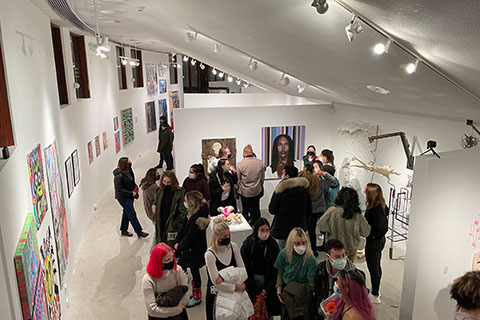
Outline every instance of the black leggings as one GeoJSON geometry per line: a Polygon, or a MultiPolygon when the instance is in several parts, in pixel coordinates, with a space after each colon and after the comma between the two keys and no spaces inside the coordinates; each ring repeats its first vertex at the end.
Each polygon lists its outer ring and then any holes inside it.
{"type": "Polygon", "coordinates": [[[384,249],[386,240],[384,237],[377,239],[373,239],[367,238],[366,242],[365,251],[365,256],[367,265],[370,275],[372,287],[372,295],[377,296],[379,295],[379,290],[382,273],[381,264],[382,250],[384,249]]]}
{"type": "Polygon", "coordinates": [[[190,266],[191,275],[192,273],[193,288],[198,289],[200,289],[202,285],[200,273],[200,268],[193,266],[191,268],[190,266]]]}
{"type": "Polygon", "coordinates": [[[308,224],[307,228],[311,246],[313,253],[317,252],[317,243],[316,228],[318,220],[323,214],[324,213],[312,213],[312,215],[308,224]]]}

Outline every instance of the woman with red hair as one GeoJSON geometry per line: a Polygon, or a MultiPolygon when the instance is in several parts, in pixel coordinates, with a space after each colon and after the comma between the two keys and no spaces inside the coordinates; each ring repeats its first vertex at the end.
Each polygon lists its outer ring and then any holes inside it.
{"type": "Polygon", "coordinates": [[[187,281],[187,276],[180,266],[177,266],[175,255],[171,247],[164,243],[159,243],[152,250],[142,283],[144,296],[149,320],[166,319],[187,320],[188,318],[185,308],[189,301],[190,290],[188,290],[187,281]],[[179,297],[178,292],[185,293],[179,297]],[[173,300],[175,305],[171,305],[173,300]],[[176,298],[179,302],[175,302],[176,298]]]}

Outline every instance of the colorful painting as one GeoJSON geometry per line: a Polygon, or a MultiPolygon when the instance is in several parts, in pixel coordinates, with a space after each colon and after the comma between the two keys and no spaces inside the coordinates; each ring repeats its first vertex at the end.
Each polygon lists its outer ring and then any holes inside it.
{"type": "Polygon", "coordinates": [[[158,100],[159,110],[159,117],[162,116],[164,116],[168,118],[168,113],[167,100],[165,99],[160,99],[162,100],[158,100]]]}
{"type": "Polygon", "coordinates": [[[123,144],[126,145],[133,141],[134,139],[134,131],[133,116],[132,107],[121,110],[121,119],[122,123],[123,139],[123,144]]]}
{"type": "Polygon", "coordinates": [[[211,162],[219,158],[219,152],[222,148],[226,147],[230,148],[231,156],[229,159],[230,165],[236,166],[236,138],[212,138],[210,139],[202,139],[202,162],[206,171],[206,175],[212,170],[209,170],[211,162]]]}
{"type": "Polygon", "coordinates": [[[146,66],[146,70],[147,88],[148,95],[149,95],[153,96],[158,94],[158,89],[157,74],[156,69],[157,65],[155,64],[148,64],[147,62],[146,66]]]}
{"type": "Polygon", "coordinates": [[[118,130],[119,129],[119,125],[118,116],[115,116],[113,119],[114,127],[114,131],[118,130]]]}
{"type": "Polygon", "coordinates": [[[180,104],[178,92],[176,91],[172,91],[174,92],[169,92],[170,104],[170,124],[173,131],[174,127],[174,120],[173,115],[174,109],[180,108],[180,104]]]}
{"type": "Polygon", "coordinates": [[[146,123],[147,133],[147,134],[151,132],[156,130],[157,128],[156,118],[155,105],[154,101],[150,101],[145,104],[146,123]]]}
{"type": "Polygon", "coordinates": [[[165,79],[160,79],[159,82],[159,93],[161,94],[166,93],[167,89],[167,84],[165,79]]]}
{"type": "Polygon", "coordinates": [[[14,256],[14,261],[17,278],[18,287],[23,316],[23,319],[31,319],[33,315],[36,288],[40,267],[39,251],[38,246],[36,228],[36,221],[35,216],[31,213],[29,213],[26,218],[25,222],[14,256]]]}
{"type": "Polygon", "coordinates": [[[283,169],[286,165],[295,165],[295,160],[301,160],[305,153],[305,126],[287,126],[267,127],[261,128],[262,150],[262,157],[265,167],[270,167],[272,174],[277,173],[277,177],[281,177],[283,169]]]}
{"type": "Polygon", "coordinates": [[[106,150],[108,148],[108,144],[107,133],[105,130],[102,134],[103,140],[103,150],[106,150]]]}
{"type": "Polygon", "coordinates": [[[93,146],[92,141],[89,141],[87,145],[89,161],[89,165],[90,164],[94,161],[93,146]]]}
{"type": "Polygon", "coordinates": [[[95,139],[95,145],[96,153],[96,157],[99,157],[101,153],[101,149],[100,140],[99,136],[96,136],[95,139]]]}
{"type": "Polygon", "coordinates": [[[73,192],[74,188],[74,180],[73,165],[73,161],[71,156],[70,156],[66,159],[65,164],[65,168],[67,181],[67,185],[68,197],[70,198],[73,192]]]}
{"type": "Polygon", "coordinates": [[[114,133],[115,140],[116,154],[118,154],[120,152],[121,148],[121,142],[120,135],[120,131],[118,131],[114,133]]]}
{"type": "Polygon", "coordinates": [[[51,145],[44,149],[46,165],[47,178],[48,182],[52,215],[54,234],[56,245],[57,253],[60,284],[62,285],[67,266],[69,253],[69,246],[68,229],[66,211],[64,199],[63,187],[59,169],[60,165],[57,155],[56,143],[54,141],[51,145]]]}
{"type": "Polygon", "coordinates": [[[46,197],[45,181],[44,177],[42,157],[41,148],[39,143],[27,156],[27,160],[29,175],[30,185],[32,194],[33,210],[34,215],[35,219],[35,225],[37,230],[39,229],[42,222],[48,209],[48,203],[46,197]]]}
{"type": "Polygon", "coordinates": [[[32,320],[47,320],[46,315],[46,299],[45,294],[44,273],[43,268],[40,268],[39,274],[36,286],[34,298],[34,305],[33,316],[32,320]]]}
{"type": "Polygon", "coordinates": [[[165,64],[161,63],[158,66],[158,77],[165,77],[166,75],[167,66],[165,64]]]}
{"type": "MultiPolygon", "coordinates": [[[[46,308],[47,320],[60,320],[61,316],[61,310],[59,292],[59,275],[56,268],[56,259],[54,247],[52,241],[51,230],[49,225],[45,237],[42,242],[40,249],[42,260],[43,273],[45,292],[46,308]]],[[[58,247],[57,252],[58,254],[58,247]]]]}
{"type": "Polygon", "coordinates": [[[80,180],[80,171],[79,162],[78,151],[76,148],[72,153],[72,161],[73,165],[74,181],[76,187],[80,180]]]}

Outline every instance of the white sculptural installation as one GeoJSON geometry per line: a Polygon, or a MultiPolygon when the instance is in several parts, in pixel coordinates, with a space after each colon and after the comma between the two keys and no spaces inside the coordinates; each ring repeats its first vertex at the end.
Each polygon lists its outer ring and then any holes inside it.
{"type": "Polygon", "coordinates": [[[354,156],[352,160],[353,161],[354,160],[358,161],[361,165],[357,165],[353,164],[349,166],[352,167],[357,167],[362,168],[368,171],[370,171],[378,173],[386,177],[389,182],[390,180],[390,176],[391,174],[400,175],[400,173],[394,171],[394,170],[390,165],[384,166],[374,166],[368,165],[362,161],[356,156],[354,156]]]}

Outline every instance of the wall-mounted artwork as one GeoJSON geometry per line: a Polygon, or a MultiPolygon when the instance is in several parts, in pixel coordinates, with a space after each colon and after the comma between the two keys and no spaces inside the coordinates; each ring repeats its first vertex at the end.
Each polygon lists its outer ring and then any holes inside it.
{"type": "Polygon", "coordinates": [[[34,297],[34,301],[33,320],[47,320],[46,307],[45,282],[44,284],[44,272],[42,267],[40,267],[39,275],[37,278],[37,282],[34,297]]]}
{"type": "Polygon", "coordinates": [[[103,140],[103,150],[106,150],[108,148],[108,144],[107,133],[105,130],[102,134],[103,140]]]}
{"type": "Polygon", "coordinates": [[[155,64],[148,64],[147,62],[146,66],[146,70],[147,88],[148,95],[149,95],[153,96],[158,94],[158,90],[157,73],[156,69],[157,65],[155,64]]]}
{"type": "Polygon", "coordinates": [[[134,131],[133,116],[133,112],[131,107],[121,110],[121,119],[122,123],[123,139],[123,144],[126,145],[133,141],[134,139],[134,131]]]}
{"type": "Polygon", "coordinates": [[[220,149],[226,147],[230,149],[232,155],[230,159],[229,158],[230,165],[236,166],[236,138],[212,138],[210,139],[202,139],[202,161],[207,175],[209,172],[209,165],[214,159],[218,158],[220,149]]]}
{"type": "Polygon", "coordinates": [[[177,91],[169,92],[170,104],[170,125],[173,131],[174,125],[173,110],[179,108],[180,108],[180,104],[178,92],[177,91]]]}
{"type": "Polygon", "coordinates": [[[166,93],[167,89],[167,83],[165,79],[160,79],[159,82],[159,93],[161,94],[166,93]]]}
{"type": "Polygon", "coordinates": [[[61,285],[66,271],[69,253],[69,247],[68,228],[66,211],[64,197],[63,187],[59,169],[60,165],[57,155],[56,143],[54,141],[51,145],[44,149],[46,165],[47,178],[49,190],[52,215],[53,227],[57,251],[60,285],[61,285]]]}
{"type": "Polygon", "coordinates": [[[262,148],[262,157],[265,167],[270,167],[272,174],[276,173],[277,177],[281,177],[283,169],[286,165],[295,165],[295,160],[301,160],[305,153],[305,125],[300,126],[288,126],[266,127],[261,128],[262,148]]]}
{"type": "Polygon", "coordinates": [[[99,136],[96,136],[95,139],[95,145],[96,153],[96,157],[99,157],[101,153],[101,149],[100,140],[99,136]]]}
{"type": "Polygon", "coordinates": [[[115,131],[119,129],[119,125],[118,116],[116,116],[113,118],[114,130],[115,131]]]}
{"type": "Polygon", "coordinates": [[[155,105],[154,101],[150,101],[145,104],[145,108],[146,122],[147,133],[149,133],[156,130],[157,128],[156,118],[155,105]]]}
{"type": "Polygon", "coordinates": [[[72,159],[74,178],[74,183],[76,187],[79,182],[80,180],[80,171],[79,162],[78,151],[76,148],[72,153],[72,159]]]}
{"type": "Polygon", "coordinates": [[[37,282],[40,275],[40,263],[36,229],[36,221],[33,214],[29,213],[26,218],[25,222],[14,256],[14,261],[21,304],[23,316],[23,319],[32,319],[33,315],[35,294],[37,282]]]}
{"type": "Polygon", "coordinates": [[[66,159],[65,164],[65,168],[66,174],[68,197],[70,198],[73,192],[74,188],[74,181],[73,164],[72,157],[70,156],[66,159]]]}
{"type": "Polygon", "coordinates": [[[92,141],[89,141],[87,145],[89,161],[89,164],[91,164],[94,160],[93,146],[92,141]]]}
{"type": "Polygon", "coordinates": [[[165,116],[168,120],[168,111],[167,100],[165,99],[160,99],[162,100],[158,100],[159,110],[159,117],[161,116],[165,116]]]}
{"type": "Polygon", "coordinates": [[[165,77],[166,75],[167,66],[165,64],[161,63],[158,66],[158,77],[165,77]]]}
{"type": "Polygon", "coordinates": [[[27,156],[27,160],[29,175],[30,185],[32,194],[33,212],[34,213],[36,229],[38,230],[43,220],[48,209],[48,203],[46,197],[45,183],[43,167],[42,155],[40,145],[39,143],[27,156]]]}
{"type": "Polygon", "coordinates": [[[121,142],[120,135],[120,131],[118,131],[114,133],[115,141],[116,154],[118,154],[120,152],[121,148],[121,142]]]}
{"type": "Polygon", "coordinates": [[[58,257],[56,257],[52,239],[50,226],[49,226],[40,248],[41,259],[43,268],[43,272],[45,292],[46,308],[47,320],[60,320],[61,316],[61,310],[59,292],[60,294],[59,285],[59,274],[56,267],[56,261],[58,257]]]}

